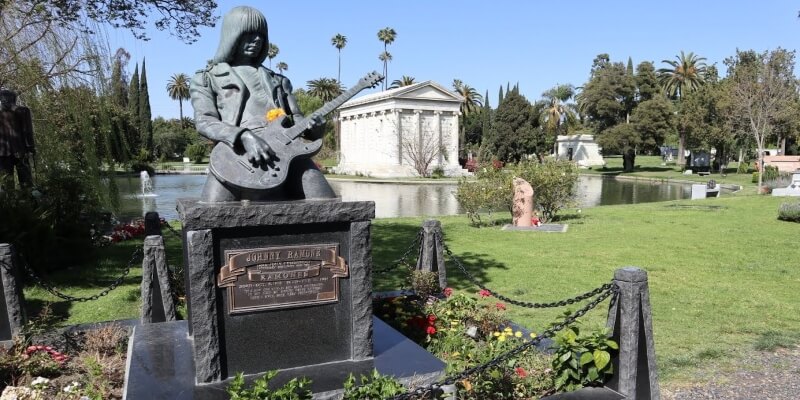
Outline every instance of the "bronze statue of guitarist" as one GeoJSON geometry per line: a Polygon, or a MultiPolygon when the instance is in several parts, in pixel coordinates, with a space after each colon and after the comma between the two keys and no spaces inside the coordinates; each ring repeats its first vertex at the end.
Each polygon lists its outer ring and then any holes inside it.
{"type": "MultiPolygon", "coordinates": [[[[280,200],[332,198],[336,195],[321,172],[316,167],[309,154],[294,158],[284,156],[270,145],[263,135],[277,135],[296,124],[294,130],[300,129],[303,138],[313,141],[321,140],[324,124],[324,115],[315,114],[305,119],[292,93],[292,86],[287,78],[264,67],[262,63],[267,56],[268,44],[267,22],[263,14],[252,7],[240,6],[231,10],[223,17],[221,38],[217,52],[206,68],[195,75],[190,86],[190,91],[196,126],[199,133],[221,146],[227,146],[231,151],[227,161],[241,167],[244,173],[257,172],[277,177],[279,172],[284,174],[279,185],[242,185],[223,177],[230,172],[227,163],[212,161],[211,170],[202,192],[201,201],[216,202],[242,200],[280,200]],[[268,111],[275,119],[270,122],[267,118],[268,111]]],[[[274,143],[284,143],[288,140],[281,140],[274,143]]]]}

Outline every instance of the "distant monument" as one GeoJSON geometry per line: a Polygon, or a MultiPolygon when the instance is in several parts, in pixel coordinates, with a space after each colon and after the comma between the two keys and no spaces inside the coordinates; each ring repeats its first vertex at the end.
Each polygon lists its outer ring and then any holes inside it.
{"type": "Polygon", "coordinates": [[[584,167],[604,166],[605,164],[598,145],[594,140],[594,135],[577,134],[579,135],[557,135],[556,159],[561,160],[566,160],[575,162],[580,167],[584,167]]]}
{"type": "Polygon", "coordinates": [[[512,222],[515,227],[528,227],[532,226],[533,210],[533,202],[534,190],[528,182],[521,178],[515,177],[513,180],[514,191],[512,211],[512,222]]]}
{"type": "Polygon", "coordinates": [[[31,112],[27,107],[16,105],[17,95],[14,91],[6,89],[0,89],[0,179],[4,180],[1,175],[8,174],[12,178],[10,181],[13,188],[13,174],[16,169],[17,179],[22,187],[32,186],[32,175],[30,158],[35,154],[35,150],[31,112]]]}

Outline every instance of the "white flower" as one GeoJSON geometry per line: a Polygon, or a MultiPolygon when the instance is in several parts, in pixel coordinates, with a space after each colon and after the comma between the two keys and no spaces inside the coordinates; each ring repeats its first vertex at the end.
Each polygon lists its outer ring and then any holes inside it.
{"type": "Polygon", "coordinates": [[[64,387],[63,391],[66,393],[72,393],[77,390],[80,386],[80,383],[76,381],[74,381],[68,385],[64,387]]]}
{"type": "Polygon", "coordinates": [[[35,388],[40,387],[46,387],[50,381],[51,380],[43,377],[37,377],[32,381],[30,386],[35,388]]]}

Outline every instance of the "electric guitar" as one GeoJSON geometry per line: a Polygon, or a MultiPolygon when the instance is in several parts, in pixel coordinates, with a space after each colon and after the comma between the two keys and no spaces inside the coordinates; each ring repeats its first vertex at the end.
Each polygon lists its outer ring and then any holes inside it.
{"type": "Polygon", "coordinates": [[[261,128],[251,129],[251,133],[266,141],[272,150],[270,161],[265,165],[255,166],[247,159],[245,150],[240,146],[231,147],[223,143],[218,143],[211,152],[209,170],[222,183],[245,189],[262,190],[270,189],[280,186],[287,179],[290,162],[296,158],[308,158],[318,153],[322,146],[323,139],[306,140],[301,135],[313,126],[314,119],[325,116],[364,89],[374,87],[385,78],[374,70],[359,80],[357,84],[320,108],[309,116],[295,121],[292,127],[284,128],[278,120],[261,128]]]}

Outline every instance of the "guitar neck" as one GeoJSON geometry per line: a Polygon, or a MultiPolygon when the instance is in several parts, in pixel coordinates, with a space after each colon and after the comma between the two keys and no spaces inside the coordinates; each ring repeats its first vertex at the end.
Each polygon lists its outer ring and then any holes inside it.
{"type": "Polygon", "coordinates": [[[340,106],[345,102],[354,96],[359,92],[370,85],[363,83],[359,83],[324,105],[319,109],[312,113],[309,118],[320,116],[324,116],[328,114],[340,106]]]}

